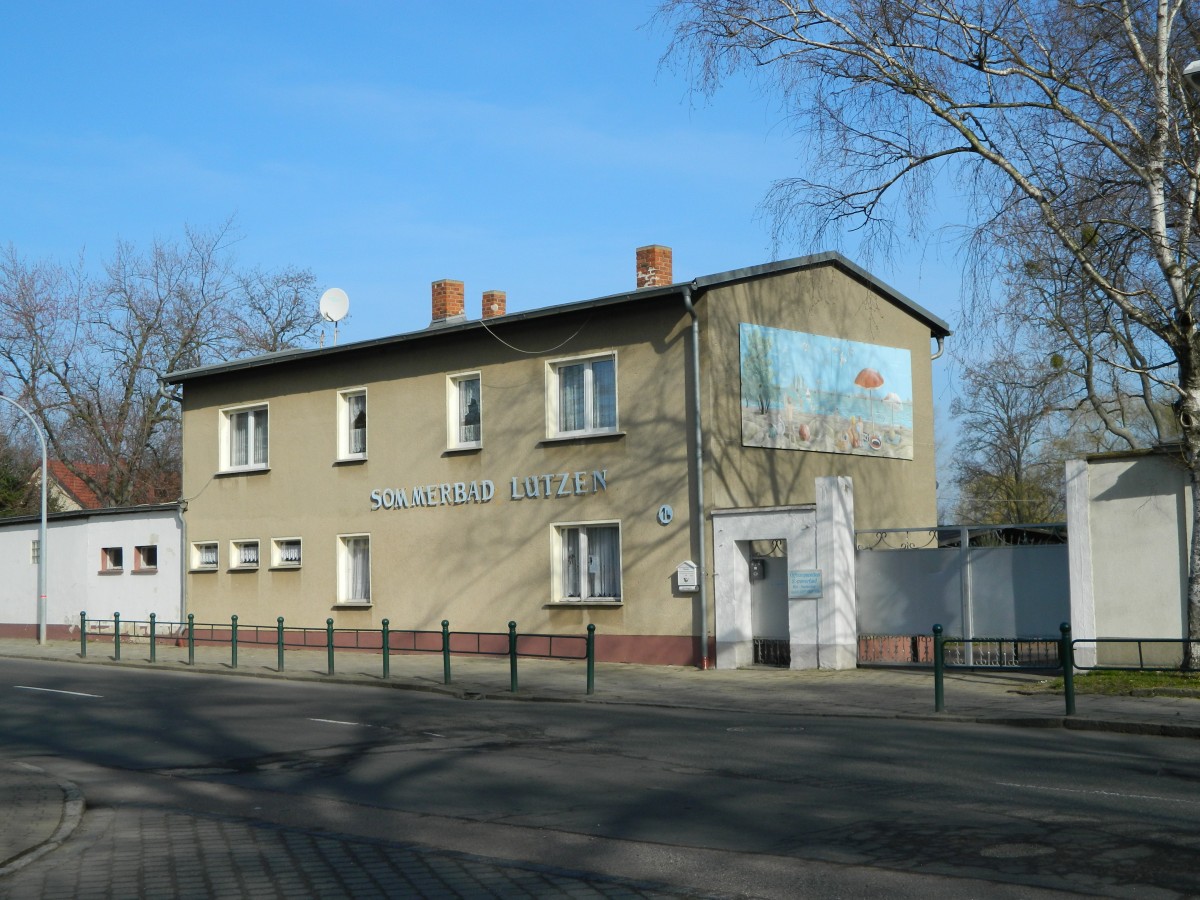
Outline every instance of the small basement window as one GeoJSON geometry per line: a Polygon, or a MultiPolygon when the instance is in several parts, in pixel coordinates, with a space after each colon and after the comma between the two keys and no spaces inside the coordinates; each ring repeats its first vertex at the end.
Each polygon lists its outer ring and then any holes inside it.
{"type": "Polygon", "coordinates": [[[101,573],[119,573],[123,571],[123,548],[119,547],[108,547],[102,548],[101,563],[100,569],[101,573]]]}
{"type": "Polygon", "coordinates": [[[135,546],[134,572],[152,572],[157,571],[157,545],[135,546]]]}

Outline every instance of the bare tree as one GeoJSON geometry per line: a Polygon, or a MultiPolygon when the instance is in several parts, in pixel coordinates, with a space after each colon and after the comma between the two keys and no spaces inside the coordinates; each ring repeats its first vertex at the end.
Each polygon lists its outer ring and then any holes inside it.
{"type": "MultiPolygon", "coordinates": [[[[1074,292],[1064,310],[1062,339],[1075,342],[1071,365],[1097,359],[1110,373],[1170,396],[1193,481],[1193,535],[1188,592],[1189,663],[1200,666],[1200,326],[1200,245],[1197,240],[1200,187],[1200,116],[1181,70],[1200,54],[1197,29],[1186,0],[665,0],[658,13],[675,35],[667,58],[690,66],[698,89],[712,91],[728,73],[747,68],[778,96],[787,116],[812,140],[813,175],[778,181],[769,199],[779,236],[810,235],[815,242],[844,227],[863,228],[884,249],[895,249],[900,211],[919,229],[936,184],[956,186],[971,209],[967,229],[980,283],[989,271],[1014,271],[1027,262],[1028,243],[1012,240],[1013,235],[1038,235],[1038,266],[1053,261],[1054,292],[1069,285],[1074,292]]],[[[1111,377],[1081,388],[1097,400],[1111,394],[1111,377]]]]}
{"type": "Polygon", "coordinates": [[[1055,412],[1064,379],[1055,370],[1012,355],[1001,355],[966,369],[962,381],[962,395],[952,403],[951,413],[959,419],[961,434],[954,466],[954,481],[960,493],[955,508],[955,521],[966,524],[1033,523],[1059,521],[1066,512],[1063,491],[1063,446],[1056,438],[1056,425],[1063,420],[1055,412]]]}
{"type": "Polygon", "coordinates": [[[278,273],[237,271],[230,255],[230,225],[205,232],[187,229],[181,242],[156,241],[146,250],[120,242],[99,276],[88,276],[81,264],[72,268],[22,258],[11,246],[0,255],[0,376],[44,427],[51,453],[87,484],[107,506],[177,497],[180,456],[178,405],[160,389],[159,378],[167,372],[248,354],[286,349],[310,340],[319,330],[314,277],[308,272],[288,268],[278,273]]]}

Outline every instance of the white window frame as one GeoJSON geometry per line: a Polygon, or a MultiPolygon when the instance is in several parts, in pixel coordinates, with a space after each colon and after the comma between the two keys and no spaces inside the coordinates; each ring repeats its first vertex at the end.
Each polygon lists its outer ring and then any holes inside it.
{"type": "Polygon", "coordinates": [[[369,533],[356,533],[337,535],[337,604],[343,606],[372,606],[372,584],[370,543],[371,537],[369,533]],[[350,551],[350,541],[367,540],[366,588],[364,596],[352,596],[355,592],[352,585],[352,571],[351,566],[353,558],[350,551]]]}
{"type": "Polygon", "coordinates": [[[337,391],[337,459],[342,461],[366,460],[369,446],[369,425],[370,419],[367,389],[363,387],[356,387],[337,391]],[[364,427],[362,451],[352,449],[351,401],[360,396],[363,400],[364,427]]]}
{"type": "Polygon", "coordinates": [[[475,449],[482,447],[482,380],[480,371],[455,373],[447,377],[447,448],[452,449],[475,449]],[[479,417],[478,427],[479,431],[479,438],[473,441],[461,439],[460,424],[463,417],[460,400],[460,386],[467,381],[476,381],[479,386],[478,391],[479,397],[477,413],[479,417]]]}
{"type": "Polygon", "coordinates": [[[100,572],[118,574],[124,571],[123,562],[123,548],[119,546],[101,547],[101,559],[100,572]]]}
{"type": "Polygon", "coordinates": [[[552,438],[567,438],[614,434],[619,432],[619,383],[616,351],[548,361],[546,379],[547,434],[552,438]],[[572,366],[583,366],[583,426],[576,428],[564,427],[562,420],[561,399],[561,373],[572,366]],[[611,424],[605,425],[597,424],[598,411],[594,399],[594,365],[600,362],[611,362],[613,371],[613,419],[611,424]]]}
{"type": "Polygon", "coordinates": [[[272,551],[271,568],[278,569],[292,569],[301,568],[303,561],[303,543],[301,538],[297,537],[289,538],[272,538],[272,551]],[[283,551],[284,545],[295,543],[298,548],[298,557],[295,561],[285,560],[283,551]]]}
{"type": "Polygon", "coordinates": [[[155,543],[145,545],[136,545],[134,548],[134,572],[141,572],[150,573],[157,572],[158,566],[158,547],[155,543]],[[147,557],[152,554],[146,553],[151,550],[153,557],[153,562],[147,562],[147,557]]]}
{"type": "Polygon", "coordinates": [[[623,560],[621,524],[619,520],[601,520],[597,521],[567,522],[555,523],[552,527],[553,534],[552,551],[552,597],[554,603],[620,605],[623,601],[623,560]],[[614,596],[590,595],[588,581],[588,566],[579,571],[578,597],[570,595],[571,585],[567,584],[568,575],[566,557],[566,543],[569,539],[569,532],[574,531],[579,535],[579,554],[586,560],[589,556],[587,544],[587,529],[612,528],[616,530],[617,576],[618,593],[614,596]]]}
{"type": "Polygon", "coordinates": [[[264,470],[269,467],[270,424],[269,405],[265,403],[255,403],[220,409],[219,450],[219,471],[224,472],[234,472],[264,470]],[[247,464],[234,464],[232,419],[243,414],[247,414],[247,464]],[[256,444],[254,437],[257,422],[260,416],[266,421],[265,450],[262,460],[254,459],[256,444]]]}
{"type": "Polygon", "coordinates": [[[233,570],[257,570],[261,564],[261,545],[257,539],[239,539],[230,541],[229,568],[233,570]],[[242,550],[251,546],[255,547],[255,562],[243,562],[242,557],[242,550]]]}
{"type": "Polygon", "coordinates": [[[189,570],[194,572],[217,571],[219,567],[219,541],[199,541],[191,543],[190,552],[190,563],[189,570]],[[213,561],[210,565],[203,562],[204,548],[212,548],[213,554],[213,561]]]}

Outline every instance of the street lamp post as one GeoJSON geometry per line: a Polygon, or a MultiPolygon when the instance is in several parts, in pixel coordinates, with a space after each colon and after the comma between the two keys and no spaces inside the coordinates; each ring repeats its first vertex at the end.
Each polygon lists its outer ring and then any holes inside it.
{"type": "Polygon", "coordinates": [[[37,639],[39,644],[46,644],[47,599],[46,594],[46,563],[47,555],[46,532],[47,510],[47,451],[44,433],[30,412],[10,397],[0,393],[0,398],[19,410],[30,422],[39,439],[41,450],[41,473],[40,504],[41,510],[38,545],[37,604],[37,639]]]}

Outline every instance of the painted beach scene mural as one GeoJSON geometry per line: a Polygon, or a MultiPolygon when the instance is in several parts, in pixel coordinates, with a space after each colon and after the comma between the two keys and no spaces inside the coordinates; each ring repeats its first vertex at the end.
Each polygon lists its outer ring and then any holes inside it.
{"type": "Polygon", "coordinates": [[[740,347],[742,438],[744,446],[838,453],[906,459],[913,459],[913,406],[911,358],[908,350],[762,326],[740,323],[740,347]]]}

